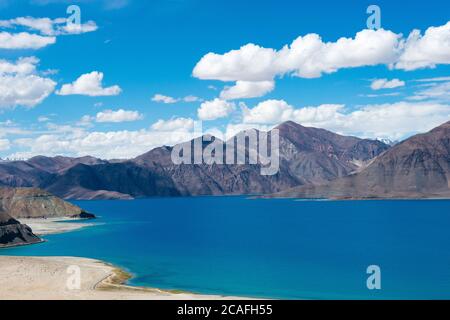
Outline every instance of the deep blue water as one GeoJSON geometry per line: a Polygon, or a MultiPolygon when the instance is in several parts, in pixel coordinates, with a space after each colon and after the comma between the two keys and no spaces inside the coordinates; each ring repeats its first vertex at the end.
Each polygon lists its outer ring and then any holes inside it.
{"type": "Polygon", "coordinates": [[[185,290],[194,292],[259,297],[295,299],[299,298],[344,299],[435,299],[450,298],[450,201],[326,201],[254,200],[238,197],[203,197],[199,198],[169,198],[126,201],[79,201],[75,203],[98,215],[97,225],[74,232],[46,237],[46,243],[0,251],[1,255],[64,256],[77,256],[101,259],[125,268],[136,276],[129,282],[133,285],[185,290]],[[382,290],[371,291],[366,288],[366,268],[370,265],[381,266],[382,290]]]}

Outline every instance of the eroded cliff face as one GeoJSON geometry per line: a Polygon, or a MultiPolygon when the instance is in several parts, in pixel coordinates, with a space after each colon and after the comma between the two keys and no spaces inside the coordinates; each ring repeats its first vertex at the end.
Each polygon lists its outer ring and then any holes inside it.
{"type": "Polygon", "coordinates": [[[38,243],[42,241],[40,238],[33,234],[31,228],[26,225],[22,224],[18,221],[14,219],[0,208],[0,248],[31,244],[38,243]]]}
{"type": "Polygon", "coordinates": [[[43,190],[34,188],[0,188],[0,206],[12,217],[17,219],[28,218],[47,218],[58,217],[93,218],[94,216],[85,212],[80,208],[61,199],[43,190]]]}

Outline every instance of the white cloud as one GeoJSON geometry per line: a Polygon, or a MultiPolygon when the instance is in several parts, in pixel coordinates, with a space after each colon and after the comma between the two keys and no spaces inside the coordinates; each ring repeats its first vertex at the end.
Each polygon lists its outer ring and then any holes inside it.
{"type": "Polygon", "coordinates": [[[7,139],[0,139],[0,151],[2,151],[9,150],[10,148],[10,141],[7,139]]]}
{"type": "Polygon", "coordinates": [[[32,34],[25,32],[21,32],[16,34],[12,34],[8,32],[0,32],[0,49],[39,49],[56,42],[56,37],[49,37],[32,34]]]}
{"type": "Polygon", "coordinates": [[[395,88],[401,87],[405,86],[405,82],[398,79],[394,79],[390,80],[386,79],[376,79],[372,81],[371,86],[372,90],[390,89],[395,88]]]}
{"type": "Polygon", "coordinates": [[[39,121],[37,122],[47,122],[51,120],[49,117],[45,116],[39,116],[37,120],[39,121]]]}
{"type": "Polygon", "coordinates": [[[63,155],[77,157],[89,155],[105,159],[127,159],[135,157],[149,151],[154,148],[164,145],[174,145],[178,143],[184,142],[194,137],[194,135],[183,131],[178,132],[154,131],[145,129],[133,131],[124,130],[120,131],[96,132],[88,132],[81,128],[67,127],[55,127],[53,133],[40,135],[34,138],[16,139],[13,143],[21,150],[10,155],[9,158],[29,158],[38,155],[45,155],[50,156],[63,155]]]}
{"type": "Polygon", "coordinates": [[[194,102],[202,101],[202,99],[198,97],[193,95],[189,95],[183,98],[176,98],[169,96],[168,96],[161,94],[156,94],[152,97],[152,101],[160,103],[169,104],[173,104],[181,101],[189,103],[194,102]]]}
{"type": "Polygon", "coordinates": [[[67,35],[74,34],[78,34],[96,31],[98,28],[94,21],[88,21],[79,25],[71,23],[68,23],[67,18],[59,18],[53,19],[45,17],[46,18],[36,18],[28,16],[26,17],[18,17],[13,19],[5,20],[0,20],[0,28],[9,28],[24,27],[32,31],[38,31],[41,35],[50,36],[67,35]]]}
{"type": "Polygon", "coordinates": [[[388,97],[399,96],[400,94],[400,92],[391,92],[393,93],[376,94],[363,94],[359,96],[364,97],[373,98],[384,97],[388,97]]]}
{"type": "Polygon", "coordinates": [[[116,111],[110,110],[105,110],[96,114],[96,122],[101,123],[107,123],[105,122],[113,123],[128,122],[140,120],[144,117],[137,111],[130,111],[122,109],[120,109],[116,111]]]}
{"type": "Polygon", "coordinates": [[[94,71],[93,72],[81,75],[77,80],[70,84],[64,84],[61,88],[57,93],[59,95],[76,95],[99,96],[114,96],[120,94],[122,90],[117,84],[113,86],[105,88],[102,87],[102,83],[104,75],[102,72],[94,71]]]}
{"type": "Polygon", "coordinates": [[[395,68],[409,71],[421,68],[433,68],[438,64],[450,64],[450,20],[448,23],[442,26],[428,28],[423,35],[417,30],[412,31],[404,44],[403,52],[395,64],[395,68]]]}
{"type": "Polygon", "coordinates": [[[202,99],[196,96],[190,95],[189,95],[183,98],[184,103],[185,102],[189,102],[187,103],[202,101],[202,99]]]}
{"type": "Polygon", "coordinates": [[[272,125],[291,120],[306,126],[324,128],[336,132],[370,138],[389,138],[393,140],[397,140],[418,132],[424,132],[449,120],[450,116],[450,105],[435,103],[417,103],[401,102],[390,104],[370,105],[349,111],[342,105],[321,105],[317,107],[310,107],[296,108],[281,100],[269,100],[261,103],[251,109],[243,107],[243,124],[255,124],[272,125]]]}
{"type": "MultiPolygon", "coordinates": [[[[450,20],[446,25],[438,27],[430,27],[423,36],[415,29],[406,40],[402,34],[397,34],[391,31],[382,29],[376,30],[363,30],[359,32],[352,38],[341,38],[334,42],[324,42],[318,34],[311,34],[298,37],[289,45],[285,45],[282,49],[265,48],[252,43],[243,46],[239,49],[220,54],[210,52],[202,57],[193,70],[193,76],[205,80],[260,82],[265,81],[272,81],[276,78],[288,75],[305,78],[316,78],[326,74],[332,73],[344,68],[352,68],[368,66],[385,65],[396,69],[413,70],[426,67],[431,68],[439,64],[450,64],[450,20]]],[[[233,90],[237,90],[237,84],[233,90]]]]}
{"type": "Polygon", "coordinates": [[[34,73],[36,70],[36,66],[40,61],[35,57],[27,57],[25,58],[20,58],[15,62],[11,62],[6,60],[0,59],[0,75],[3,75],[7,74],[11,75],[18,74],[22,74],[22,75],[34,73]]]}
{"type": "Polygon", "coordinates": [[[437,82],[446,81],[450,81],[450,76],[446,76],[448,77],[440,77],[430,78],[426,78],[414,80],[414,81],[419,82],[437,82]]]}
{"type": "Polygon", "coordinates": [[[164,131],[168,132],[183,131],[188,131],[193,130],[194,126],[194,120],[189,118],[173,118],[175,119],[165,120],[159,120],[151,126],[151,129],[155,131],[164,131]]]}
{"type": "Polygon", "coordinates": [[[234,103],[223,100],[216,98],[215,100],[203,102],[198,110],[198,118],[201,120],[214,120],[226,117],[230,115],[234,111],[235,107],[234,103]]]}
{"type": "Polygon", "coordinates": [[[410,100],[423,100],[430,99],[450,101],[450,81],[448,82],[442,82],[430,84],[426,89],[416,92],[415,92],[413,96],[409,97],[410,100]]]}
{"type": "Polygon", "coordinates": [[[260,103],[251,110],[244,105],[242,109],[243,113],[243,123],[270,124],[275,124],[291,120],[298,122],[315,122],[328,121],[332,120],[339,110],[341,110],[345,107],[342,105],[330,104],[326,104],[316,107],[306,107],[297,109],[290,105],[285,100],[267,100],[260,103]]]}
{"type": "Polygon", "coordinates": [[[198,62],[193,71],[194,76],[201,79],[228,81],[271,81],[277,76],[281,76],[285,74],[292,74],[299,77],[308,78],[320,77],[324,73],[331,73],[343,68],[388,64],[395,61],[397,48],[399,44],[400,35],[381,29],[376,31],[372,30],[363,30],[357,33],[354,38],[341,38],[334,42],[323,42],[318,34],[308,34],[293,41],[290,46],[286,45],[280,50],[265,48],[250,43],[240,48],[221,55],[213,53],[208,53],[198,62]]]}
{"type": "Polygon", "coordinates": [[[0,108],[12,108],[18,106],[33,107],[39,104],[53,92],[56,84],[53,80],[36,75],[36,66],[39,62],[38,58],[32,57],[21,58],[14,62],[4,60],[0,60],[0,108]]]}
{"type": "Polygon", "coordinates": [[[274,89],[275,85],[274,81],[259,81],[255,82],[247,81],[237,81],[235,86],[225,88],[220,95],[221,99],[228,100],[240,99],[245,98],[254,98],[263,96],[270,92],[274,89]]]}
{"type": "Polygon", "coordinates": [[[152,97],[152,101],[160,103],[169,104],[173,104],[179,101],[179,100],[172,97],[160,94],[156,94],[152,97]]]}

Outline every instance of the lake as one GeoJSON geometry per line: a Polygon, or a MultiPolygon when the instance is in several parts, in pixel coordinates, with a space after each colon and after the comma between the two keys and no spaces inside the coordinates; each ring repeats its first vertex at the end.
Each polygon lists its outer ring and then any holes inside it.
{"type": "Polygon", "coordinates": [[[450,201],[439,200],[421,201],[300,201],[282,199],[248,199],[244,197],[200,197],[196,198],[162,198],[126,201],[75,201],[74,203],[99,216],[95,226],[64,234],[45,236],[46,242],[37,245],[1,250],[1,255],[48,256],[74,256],[96,258],[115,264],[132,273],[131,285],[184,290],[198,293],[256,297],[294,299],[450,299],[450,201]],[[366,283],[369,276],[366,271],[371,264],[381,267],[381,290],[368,290],[366,283]]]}

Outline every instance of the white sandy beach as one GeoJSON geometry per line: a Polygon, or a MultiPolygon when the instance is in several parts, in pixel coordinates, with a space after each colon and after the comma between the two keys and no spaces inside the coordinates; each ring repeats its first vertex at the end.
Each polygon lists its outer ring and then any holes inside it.
{"type": "Polygon", "coordinates": [[[61,217],[63,218],[49,218],[45,219],[41,218],[25,219],[20,219],[20,222],[27,225],[32,228],[34,234],[41,236],[52,234],[56,234],[78,230],[82,228],[93,226],[96,223],[81,223],[79,219],[69,218],[61,217]]]}
{"type": "Polygon", "coordinates": [[[118,269],[101,261],[83,258],[67,257],[18,257],[0,256],[0,300],[212,300],[243,299],[235,297],[228,297],[209,295],[202,295],[187,293],[170,292],[154,289],[132,287],[121,284],[128,277],[125,273],[118,269]],[[73,283],[73,270],[80,270],[80,286],[76,290],[70,287],[73,283]]]}
{"type": "MultiPolygon", "coordinates": [[[[242,299],[235,297],[227,297],[211,295],[203,295],[147,288],[132,287],[123,284],[129,277],[125,272],[104,262],[92,259],[71,257],[18,257],[0,256],[0,300],[197,300],[242,299]],[[80,270],[80,287],[76,289],[70,288],[70,280],[74,274],[73,270],[80,270]]],[[[94,225],[89,223],[67,222],[75,219],[63,218],[56,218],[52,219],[22,219],[21,222],[30,226],[38,236],[72,231],[94,225]]]]}

